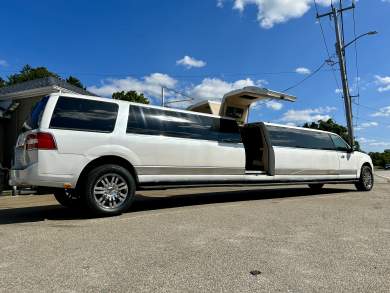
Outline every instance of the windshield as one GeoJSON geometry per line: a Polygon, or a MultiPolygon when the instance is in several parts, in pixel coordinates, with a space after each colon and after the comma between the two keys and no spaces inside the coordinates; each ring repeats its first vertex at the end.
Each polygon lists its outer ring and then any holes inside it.
{"type": "Polygon", "coordinates": [[[48,96],[41,99],[41,100],[36,103],[31,112],[30,115],[27,120],[24,124],[23,127],[23,131],[31,130],[39,128],[39,126],[42,116],[44,110],[46,105],[49,98],[48,96]]]}

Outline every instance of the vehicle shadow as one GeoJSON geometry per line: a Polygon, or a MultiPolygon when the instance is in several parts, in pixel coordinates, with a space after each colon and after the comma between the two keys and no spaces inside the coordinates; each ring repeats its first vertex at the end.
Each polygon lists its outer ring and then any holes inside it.
{"type": "MultiPolygon", "coordinates": [[[[140,191],[137,195],[132,207],[127,213],[130,213],[166,209],[189,206],[193,206],[223,203],[249,201],[296,197],[302,197],[324,195],[329,195],[348,192],[352,192],[354,189],[329,188],[325,188],[319,191],[315,191],[308,188],[294,188],[262,189],[258,189],[227,191],[217,191],[196,193],[185,190],[182,194],[164,197],[154,197],[142,195],[148,192],[140,191]]],[[[83,210],[65,208],[59,205],[46,205],[44,206],[24,207],[4,209],[0,210],[0,224],[29,223],[50,220],[79,220],[95,218],[83,210]]]]}

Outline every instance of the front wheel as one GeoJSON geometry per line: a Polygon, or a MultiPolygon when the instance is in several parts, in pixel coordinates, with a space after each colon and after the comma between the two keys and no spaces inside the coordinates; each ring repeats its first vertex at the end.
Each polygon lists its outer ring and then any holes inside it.
{"type": "Polygon", "coordinates": [[[107,164],[95,168],[88,174],[85,185],[85,202],[90,211],[96,214],[103,215],[114,215],[122,213],[129,209],[135,196],[136,183],[133,177],[128,170],[121,166],[112,164],[107,164]]]}
{"type": "Polygon", "coordinates": [[[359,182],[355,184],[356,187],[358,191],[371,191],[374,185],[374,178],[373,173],[370,166],[363,166],[361,170],[361,172],[359,182]]]}

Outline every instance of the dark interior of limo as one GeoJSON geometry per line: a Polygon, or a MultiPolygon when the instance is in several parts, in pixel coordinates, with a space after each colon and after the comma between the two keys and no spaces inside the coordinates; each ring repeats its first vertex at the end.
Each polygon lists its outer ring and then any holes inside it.
{"type": "Polygon", "coordinates": [[[268,148],[266,143],[264,134],[262,128],[259,124],[246,124],[240,128],[241,135],[243,144],[244,144],[246,156],[246,171],[268,171],[268,148]]]}

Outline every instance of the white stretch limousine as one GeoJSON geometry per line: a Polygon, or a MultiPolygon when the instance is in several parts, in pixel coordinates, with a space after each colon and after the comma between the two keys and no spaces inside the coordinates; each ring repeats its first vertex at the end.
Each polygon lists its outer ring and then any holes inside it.
{"type": "Polygon", "coordinates": [[[102,98],[64,94],[53,94],[38,102],[25,125],[27,130],[19,136],[15,150],[15,157],[9,184],[18,186],[29,185],[54,188],[54,193],[58,201],[65,206],[82,205],[99,214],[116,214],[127,210],[131,204],[137,189],[203,185],[254,184],[308,184],[311,188],[320,189],[324,183],[354,183],[358,190],[369,191],[373,186],[373,166],[369,156],[353,150],[341,137],[332,133],[260,122],[239,125],[235,119],[213,115],[126,102],[102,98]]]}

